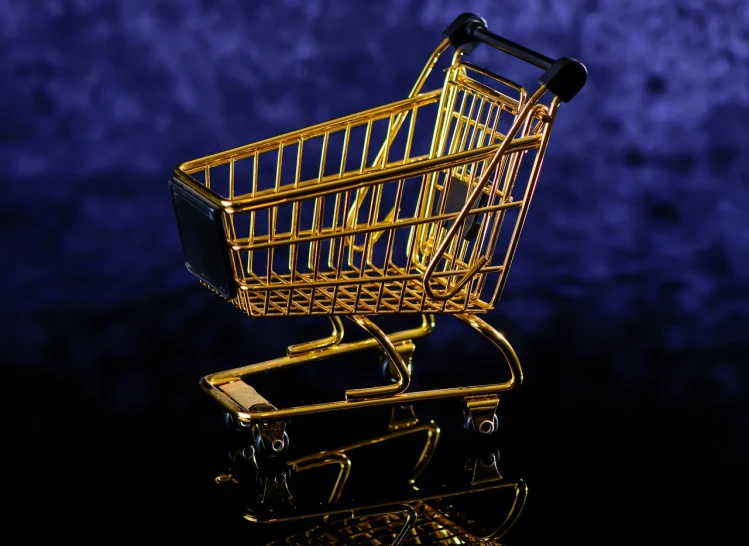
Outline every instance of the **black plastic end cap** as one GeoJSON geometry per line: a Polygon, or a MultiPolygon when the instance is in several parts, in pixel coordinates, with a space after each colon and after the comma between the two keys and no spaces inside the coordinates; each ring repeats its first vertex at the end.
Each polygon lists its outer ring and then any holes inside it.
{"type": "Polygon", "coordinates": [[[463,13],[456,18],[443,32],[443,36],[448,39],[455,48],[460,50],[466,55],[472,52],[480,42],[473,37],[473,31],[477,28],[487,28],[487,22],[481,17],[471,13],[463,13]]]}
{"type": "Polygon", "coordinates": [[[195,193],[179,180],[175,178],[170,181],[170,190],[185,262],[188,271],[206,283],[223,296],[230,299],[235,298],[237,291],[233,271],[230,253],[223,222],[223,213],[221,209],[195,193]]]}
{"type": "Polygon", "coordinates": [[[545,87],[567,104],[584,86],[587,80],[587,69],[581,62],[571,58],[560,58],[553,63],[540,78],[539,83],[545,87]]]}

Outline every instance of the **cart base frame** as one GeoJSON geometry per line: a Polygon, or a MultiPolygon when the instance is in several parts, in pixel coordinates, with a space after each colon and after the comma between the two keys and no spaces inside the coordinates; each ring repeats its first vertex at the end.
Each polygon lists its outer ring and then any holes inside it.
{"type": "Polygon", "coordinates": [[[430,334],[434,326],[434,316],[425,314],[420,327],[387,335],[367,317],[357,315],[348,317],[371,335],[369,339],[342,344],[343,328],[339,317],[329,317],[335,328],[332,335],[321,340],[289,347],[287,356],[205,376],[200,381],[201,388],[222,405],[227,414],[238,428],[251,429],[261,447],[272,453],[282,453],[288,445],[287,422],[296,417],[313,414],[377,406],[406,406],[419,401],[462,397],[467,428],[472,428],[480,434],[492,434],[497,428],[496,412],[501,394],[518,388],[523,380],[522,368],[517,354],[507,339],[498,331],[476,315],[463,313],[452,315],[479,332],[503,353],[511,376],[507,381],[483,385],[414,391],[407,391],[411,377],[411,357],[415,347],[413,339],[430,334]],[[380,349],[388,358],[388,369],[394,380],[392,384],[361,389],[348,390],[343,400],[283,408],[278,408],[262,396],[246,380],[263,373],[360,351],[367,349],[380,349]]]}

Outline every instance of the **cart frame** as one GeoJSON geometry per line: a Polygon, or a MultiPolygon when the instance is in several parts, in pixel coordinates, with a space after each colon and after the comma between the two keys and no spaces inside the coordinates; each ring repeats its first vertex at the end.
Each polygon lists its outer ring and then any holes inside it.
{"type": "Polygon", "coordinates": [[[487,31],[485,20],[473,14],[462,14],[444,32],[445,39],[434,50],[406,99],[283,135],[183,163],[176,168],[170,186],[187,267],[201,282],[251,316],[325,315],[333,323],[333,333],[326,338],[290,347],[284,357],[205,376],[200,382],[204,390],[214,397],[240,426],[255,427],[263,445],[278,453],[286,448],[285,422],[296,415],[372,405],[404,404],[427,399],[462,397],[473,428],[483,435],[494,432],[499,394],[514,389],[522,382],[522,370],[516,352],[502,334],[476,315],[493,310],[502,293],[534,192],[559,104],[571,100],[586,83],[587,71],[580,61],[568,58],[553,60],[487,31]],[[509,380],[490,385],[409,392],[413,340],[432,332],[435,313],[451,314],[480,333],[502,352],[509,369],[509,380]],[[277,409],[244,380],[252,375],[376,347],[390,360],[391,384],[347,391],[344,401],[277,409]],[[538,89],[528,96],[520,85],[462,60],[481,42],[544,69],[538,89]],[[430,149],[426,155],[410,156],[418,111],[431,104],[438,106],[430,149]],[[386,335],[367,315],[421,313],[422,326],[386,335]],[[317,177],[302,179],[302,150],[306,142],[319,136],[323,141],[317,177]],[[451,44],[456,49],[441,90],[421,92],[438,59],[451,44]],[[349,143],[354,126],[366,126],[362,157],[357,169],[347,168],[349,143]],[[326,175],[326,155],[333,133],[342,133],[344,142],[339,171],[326,175]],[[518,211],[504,257],[495,261],[495,250],[507,212],[518,211]],[[344,344],[341,316],[346,316],[371,335],[369,340],[344,344]],[[521,200],[512,196],[523,155],[535,152],[521,200]],[[387,120],[387,133],[373,161],[368,158],[373,121],[387,120]],[[276,153],[277,165],[269,187],[261,187],[260,155],[276,153]],[[236,189],[238,162],[253,158],[250,192],[236,189]],[[402,214],[405,185],[411,179],[420,185],[413,213],[402,214]],[[228,193],[222,197],[211,183],[211,171],[222,166],[228,167],[228,193]],[[284,149],[298,145],[292,181],[282,182],[284,149]],[[517,100],[466,75],[468,70],[518,92],[517,100]],[[390,157],[400,130],[409,119],[404,156],[396,160],[390,157]],[[407,240],[397,263],[394,251],[398,234],[406,232],[407,240]],[[497,108],[493,127],[489,116],[480,118],[485,102],[497,108]],[[496,129],[502,111],[513,116],[505,132],[496,129]],[[284,210],[291,211],[288,233],[278,229],[284,210]],[[239,218],[249,218],[249,236],[240,236],[239,218]],[[311,222],[304,227],[304,203],[313,204],[311,222]],[[468,114],[463,113],[468,95],[474,96],[468,114]],[[548,106],[539,102],[549,92],[554,95],[548,106]],[[323,258],[323,245],[329,247],[327,263],[323,258]],[[456,106],[460,92],[464,95],[459,112],[456,106]]]}

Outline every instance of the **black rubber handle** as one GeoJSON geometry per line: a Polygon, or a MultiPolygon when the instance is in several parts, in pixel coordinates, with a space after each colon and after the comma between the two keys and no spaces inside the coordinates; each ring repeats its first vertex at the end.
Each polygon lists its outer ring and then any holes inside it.
{"type": "Polygon", "coordinates": [[[587,80],[587,69],[581,62],[571,58],[552,59],[488,31],[486,21],[478,15],[465,13],[457,17],[445,30],[443,34],[451,43],[454,47],[458,48],[465,54],[470,54],[479,43],[484,43],[540,68],[546,70],[539,80],[540,84],[545,86],[564,102],[569,102],[584,86],[587,80]]]}

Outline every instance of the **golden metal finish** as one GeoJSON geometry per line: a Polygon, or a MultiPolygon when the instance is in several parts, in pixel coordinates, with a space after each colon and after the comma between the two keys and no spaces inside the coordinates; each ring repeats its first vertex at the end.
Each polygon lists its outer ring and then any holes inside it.
{"type": "Polygon", "coordinates": [[[521,86],[456,58],[448,72],[442,89],[421,93],[428,74],[447,45],[444,41],[432,54],[408,98],[288,134],[183,163],[174,174],[193,191],[222,209],[238,292],[231,302],[252,316],[323,315],[349,315],[438,312],[443,313],[485,312],[495,307],[537,179],[558,101],[546,107],[538,102],[545,92],[543,86],[528,99],[521,86]],[[507,254],[493,258],[507,212],[518,209],[507,254]],[[522,160],[530,153],[536,156],[521,199],[512,198],[522,160]],[[481,220],[471,240],[459,237],[468,217],[481,220]],[[421,153],[418,145],[428,133],[433,143],[421,153]],[[500,130],[508,117],[512,123],[507,131],[500,130]],[[335,168],[330,167],[329,157],[337,159],[335,168]]]}
{"type": "MultiPolygon", "coordinates": [[[[457,485],[447,485],[420,483],[418,479],[435,455],[440,436],[440,427],[433,421],[398,428],[348,445],[294,458],[286,462],[290,476],[330,466],[338,467],[330,493],[325,502],[294,505],[294,494],[286,488],[286,473],[278,474],[283,480],[265,479],[274,484],[275,497],[268,497],[266,490],[258,491],[263,499],[260,510],[248,509],[243,518],[255,524],[273,524],[309,520],[312,528],[300,534],[267,544],[351,544],[389,545],[408,544],[481,544],[498,545],[499,541],[516,522],[525,505],[528,489],[524,480],[506,480],[499,472],[495,450],[483,458],[467,459],[463,479],[457,485]],[[381,499],[376,502],[350,494],[344,499],[347,483],[359,460],[356,451],[400,437],[426,433],[424,447],[410,473],[409,488],[394,487],[393,494],[382,498],[380,491],[376,496],[381,499]],[[497,492],[509,489],[512,500],[505,515],[490,528],[484,529],[479,537],[463,525],[473,522],[469,515],[453,509],[453,500],[475,493],[497,492]],[[274,508],[291,502],[293,509],[286,510],[274,508]]],[[[229,473],[216,477],[216,482],[224,486],[241,486],[242,482],[229,473]]],[[[396,464],[394,460],[383,461],[383,477],[396,464]]],[[[259,472],[262,467],[253,459],[259,472]]],[[[482,504],[491,501],[484,496],[482,504]]]]}
{"type": "Polygon", "coordinates": [[[492,72],[463,61],[461,49],[455,51],[440,88],[424,92],[425,83],[450,42],[444,39],[430,56],[406,99],[183,163],[175,169],[175,178],[193,194],[219,211],[231,257],[231,269],[236,290],[230,301],[249,316],[324,315],[332,321],[333,333],[324,339],[290,346],[285,357],[205,376],[200,383],[241,425],[266,427],[263,438],[275,446],[285,446],[282,425],[269,432],[267,423],[306,414],[382,404],[406,404],[425,399],[463,397],[476,429],[485,434],[494,431],[494,423],[478,399],[496,406],[499,394],[517,387],[523,379],[519,359],[505,338],[476,315],[494,309],[501,295],[539,175],[559,101],[556,97],[542,105],[546,88],[541,86],[529,96],[523,87],[492,72]],[[432,331],[435,313],[452,314],[486,337],[505,355],[510,378],[497,384],[410,392],[412,341],[432,331]],[[378,347],[386,355],[394,382],[381,386],[347,390],[344,400],[300,407],[276,408],[244,381],[252,375],[378,347]],[[422,327],[386,334],[366,315],[422,313],[422,327]],[[341,316],[346,316],[372,336],[364,341],[344,343],[341,316]],[[501,241],[506,250],[497,253],[501,241]]]}
{"type": "MultiPolygon", "coordinates": [[[[432,326],[431,317],[424,315],[421,327],[388,335],[378,334],[378,340],[372,338],[350,343],[342,343],[300,355],[289,355],[264,362],[208,375],[201,380],[201,387],[216,400],[241,423],[248,424],[272,420],[285,420],[307,414],[333,411],[358,407],[390,404],[407,405],[417,401],[455,397],[467,397],[497,395],[517,388],[523,380],[523,374],[517,354],[503,335],[476,315],[463,313],[454,316],[472,327],[495,345],[504,355],[509,371],[509,380],[495,384],[398,393],[382,396],[382,387],[349,391],[345,400],[287,408],[276,408],[269,405],[244,381],[254,375],[324,359],[365,349],[382,349],[378,341],[387,341],[395,347],[398,343],[406,351],[412,350],[411,339],[430,333],[432,326]],[[248,405],[242,400],[251,400],[253,405],[248,405]],[[242,398],[236,395],[243,392],[242,398]],[[246,395],[250,391],[252,396],[246,395]]],[[[410,380],[410,373],[407,367],[401,367],[401,373],[410,380]]]]}

